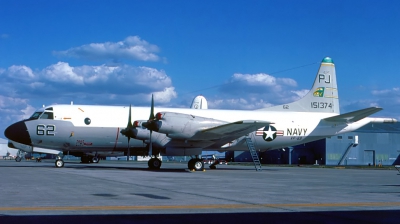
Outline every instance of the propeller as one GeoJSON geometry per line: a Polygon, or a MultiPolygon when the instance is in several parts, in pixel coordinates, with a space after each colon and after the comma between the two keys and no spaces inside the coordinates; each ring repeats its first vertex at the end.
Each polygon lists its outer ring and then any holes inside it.
{"type": "Polygon", "coordinates": [[[126,128],[121,130],[120,133],[128,138],[128,148],[127,157],[127,161],[129,161],[130,153],[130,140],[132,136],[133,138],[133,125],[131,121],[131,104],[129,108],[128,123],[126,128]]]}
{"type": "Polygon", "coordinates": [[[152,93],[151,106],[151,107],[149,119],[147,122],[143,122],[143,124],[142,125],[150,131],[150,136],[149,142],[150,140],[149,149],[149,155],[152,156],[152,134],[155,129],[155,131],[159,130],[160,123],[159,122],[155,120],[154,109],[154,97],[152,93]]]}
{"type": "Polygon", "coordinates": [[[152,132],[153,132],[151,127],[152,121],[154,121],[155,116],[154,115],[154,97],[152,93],[151,105],[151,109],[149,119],[149,127],[147,127],[150,131],[150,136],[149,153],[151,157],[152,155],[152,132]]]}
{"type": "MultiPolygon", "coordinates": [[[[152,156],[152,134],[153,130],[158,130],[159,126],[159,122],[155,120],[154,109],[154,97],[152,93],[151,106],[151,107],[149,119],[147,122],[142,122],[142,126],[146,128],[150,131],[149,142],[149,155],[152,156]]],[[[128,123],[126,128],[121,130],[120,133],[128,138],[128,154],[127,152],[128,157],[127,159],[129,162],[130,150],[130,139],[135,137],[136,126],[132,124],[131,113],[131,106],[130,104],[129,111],[128,123]]]]}

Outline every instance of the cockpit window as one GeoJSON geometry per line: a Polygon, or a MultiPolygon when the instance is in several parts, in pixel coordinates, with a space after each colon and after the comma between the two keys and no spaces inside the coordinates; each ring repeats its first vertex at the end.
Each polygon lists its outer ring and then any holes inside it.
{"type": "Polygon", "coordinates": [[[40,117],[40,119],[54,119],[53,116],[53,112],[45,111],[40,117]]]}
{"type": "Polygon", "coordinates": [[[39,116],[43,113],[41,112],[36,112],[28,119],[31,120],[35,120],[39,118],[39,116]]]}
{"type": "Polygon", "coordinates": [[[41,112],[43,111],[38,111],[34,113],[29,119],[29,120],[44,119],[54,119],[53,112],[51,111],[47,111],[41,112]]]}

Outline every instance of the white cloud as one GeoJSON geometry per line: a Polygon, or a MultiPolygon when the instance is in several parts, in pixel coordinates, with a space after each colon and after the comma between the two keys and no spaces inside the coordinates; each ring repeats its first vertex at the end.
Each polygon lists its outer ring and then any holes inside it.
{"type": "Polygon", "coordinates": [[[382,96],[385,95],[390,97],[391,96],[400,96],[400,88],[398,87],[397,87],[390,89],[378,90],[374,90],[372,91],[372,95],[378,96],[382,96]]]}
{"type": "Polygon", "coordinates": [[[288,86],[295,87],[297,87],[297,82],[294,80],[290,78],[278,78],[277,81],[278,79],[278,83],[288,86]]]}
{"type": "Polygon", "coordinates": [[[239,82],[244,81],[247,85],[254,86],[270,86],[283,85],[290,86],[294,87],[297,86],[297,82],[295,80],[288,78],[276,78],[270,75],[264,73],[254,74],[245,74],[235,73],[232,77],[231,82],[239,82]]]}
{"type": "MultiPolygon", "coordinates": [[[[49,84],[62,86],[69,85],[69,88],[73,88],[77,86],[89,86],[102,85],[109,87],[129,88],[133,92],[139,89],[138,87],[140,86],[157,91],[164,91],[164,88],[171,87],[172,83],[171,79],[164,71],[142,66],[143,67],[135,67],[127,65],[123,65],[115,67],[110,67],[105,65],[93,66],[86,66],[88,65],[74,67],[65,62],[60,62],[49,66],[40,71],[32,72],[32,69],[26,66],[11,66],[6,70],[7,78],[3,77],[3,82],[11,84],[18,80],[20,85],[27,84],[34,89],[50,85],[49,84]]],[[[18,85],[14,86],[18,89],[18,85]]]]}
{"type": "Polygon", "coordinates": [[[32,69],[26,66],[22,65],[13,65],[9,67],[6,72],[8,75],[10,77],[21,80],[30,80],[35,78],[35,76],[33,73],[32,69]]]}
{"type": "Polygon", "coordinates": [[[385,117],[398,118],[400,117],[400,87],[395,87],[390,89],[380,89],[374,90],[369,93],[372,94],[366,97],[366,98],[355,101],[341,101],[341,106],[342,112],[348,112],[365,108],[370,107],[380,107],[384,109],[375,116],[385,117]]]}
{"type": "Polygon", "coordinates": [[[0,95],[0,114],[2,119],[0,120],[0,124],[9,123],[28,118],[31,114],[32,111],[33,113],[33,108],[32,106],[28,104],[28,100],[26,99],[19,98],[0,95]]]}
{"type": "Polygon", "coordinates": [[[41,82],[33,82],[30,84],[28,85],[33,89],[39,89],[44,87],[45,85],[45,83],[41,82]]]}
{"type": "Polygon", "coordinates": [[[223,98],[223,100],[215,99],[210,104],[210,109],[213,105],[218,108],[227,108],[254,109],[258,109],[280,104],[291,102],[302,97],[309,90],[299,90],[295,89],[297,86],[297,82],[290,78],[278,78],[264,73],[248,74],[235,73],[228,82],[219,89],[221,93],[218,97],[223,98]],[[241,96],[237,98],[231,98],[235,96],[241,96]]]}
{"type": "Polygon", "coordinates": [[[134,103],[138,104],[150,102],[147,98],[152,92],[159,99],[159,103],[168,103],[177,96],[170,77],[162,70],[142,66],[136,67],[127,65],[111,66],[102,65],[94,66],[82,65],[84,66],[72,66],[65,62],[59,62],[40,70],[32,71],[32,69],[26,66],[11,66],[7,69],[0,69],[0,81],[2,85],[0,93],[6,96],[20,98],[28,98],[33,100],[40,99],[40,104],[59,103],[68,102],[72,100],[98,104],[119,104],[134,103]]]}
{"type": "Polygon", "coordinates": [[[56,55],[70,57],[81,58],[95,60],[102,60],[106,59],[117,60],[126,59],[130,60],[151,61],[159,61],[160,57],[155,53],[159,53],[159,49],[156,45],[150,44],[147,41],[143,40],[138,36],[128,36],[125,40],[117,42],[93,43],[85,45],[78,47],[74,47],[64,51],[58,51],[52,52],[56,55]]]}
{"type": "Polygon", "coordinates": [[[30,117],[36,110],[37,109],[32,106],[28,104],[28,105],[25,106],[27,107],[21,110],[23,112],[22,119],[26,119],[30,117]]]}
{"type": "Polygon", "coordinates": [[[167,87],[169,88],[165,88],[163,91],[155,92],[154,95],[154,100],[158,102],[159,103],[167,103],[171,101],[171,99],[175,98],[177,97],[177,93],[175,92],[175,88],[173,87],[167,87]]]}
{"type": "Polygon", "coordinates": [[[28,100],[19,98],[11,97],[0,95],[0,108],[16,107],[17,106],[24,105],[28,102],[26,101],[28,100]]]}
{"type": "Polygon", "coordinates": [[[269,107],[273,106],[274,105],[267,102],[266,102],[262,99],[255,98],[249,97],[251,98],[244,98],[239,97],[239,98],[218,99],[207,99],[207,101],[209,108],[215,109],[219,108],[224,109],[233,109],[248,110],[252,110],[269,107]]]}
{"type": "Polygon", "coordinates": [[[67,83],[71,82],[78,85],[83,85],[84,83],[84,76],[80,75],[75,72],[73,67],[69,66],[69,64],[64,62],[58,62],[58,63],[47,67],[41,72],[46,80],[59,83],[67,83]]]}
{"type": "Polygon", "coordinates": [[[256,85],[269,86],[276,85],[276,78],[266,74],[261,73],[252,75],[253,74],[245,74],[235,73],[232,78],[232,82],[240,81],[244,81],[246,83],[250,85],[256,85]]]}
{"type": "Polygon", "coordinates": [[[304,97],[310,90],[306,89],[302,89],[304,90],[296,90],[290,91],[295,94],[300,98],[304,97]]]}

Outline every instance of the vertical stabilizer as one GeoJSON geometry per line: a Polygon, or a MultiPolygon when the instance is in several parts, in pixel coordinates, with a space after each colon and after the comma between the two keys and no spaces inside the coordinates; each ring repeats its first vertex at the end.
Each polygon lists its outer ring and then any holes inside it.
{"type": "Polygon", "coordinates": [[[320,112],[333,113],[340,114],[339,107],[339,102],[337,85],[335,67],[332,59],[326,56],[321,62],[319,70],[317,74],[313,85],[310,91],[304,97],[297,101],[290,103],[263,109],[261,110],[274,111],[282,111],[305,112],[320,112]]]}

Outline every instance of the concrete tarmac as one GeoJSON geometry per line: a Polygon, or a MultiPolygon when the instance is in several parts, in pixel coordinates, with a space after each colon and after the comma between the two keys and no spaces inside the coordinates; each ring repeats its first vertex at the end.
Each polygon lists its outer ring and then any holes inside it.
{"type": "Polygon", "coordinates": [[[206,164],[206,172],[190,172],[186,163],[163,162],[161,169],[156,171],[148,170],[146,162],[102,161],[97,164],[82,164],[72,161],[66,161],[64,168],[54,168],[54,160],[46,160],[40,163],[33,161],[18,162],[7,160],[0,160],[0,223],[69,223],[73,222],[88,223],[203,223],[215,222],[232,223],[243,223],[253,221],[269,223],[400,223],[400,176],[395,169],[349,169],[264,166],[262,171],[255,171],[254,166],[232,165],[219,165],[216,170],[210,170],[206,164]]]}

